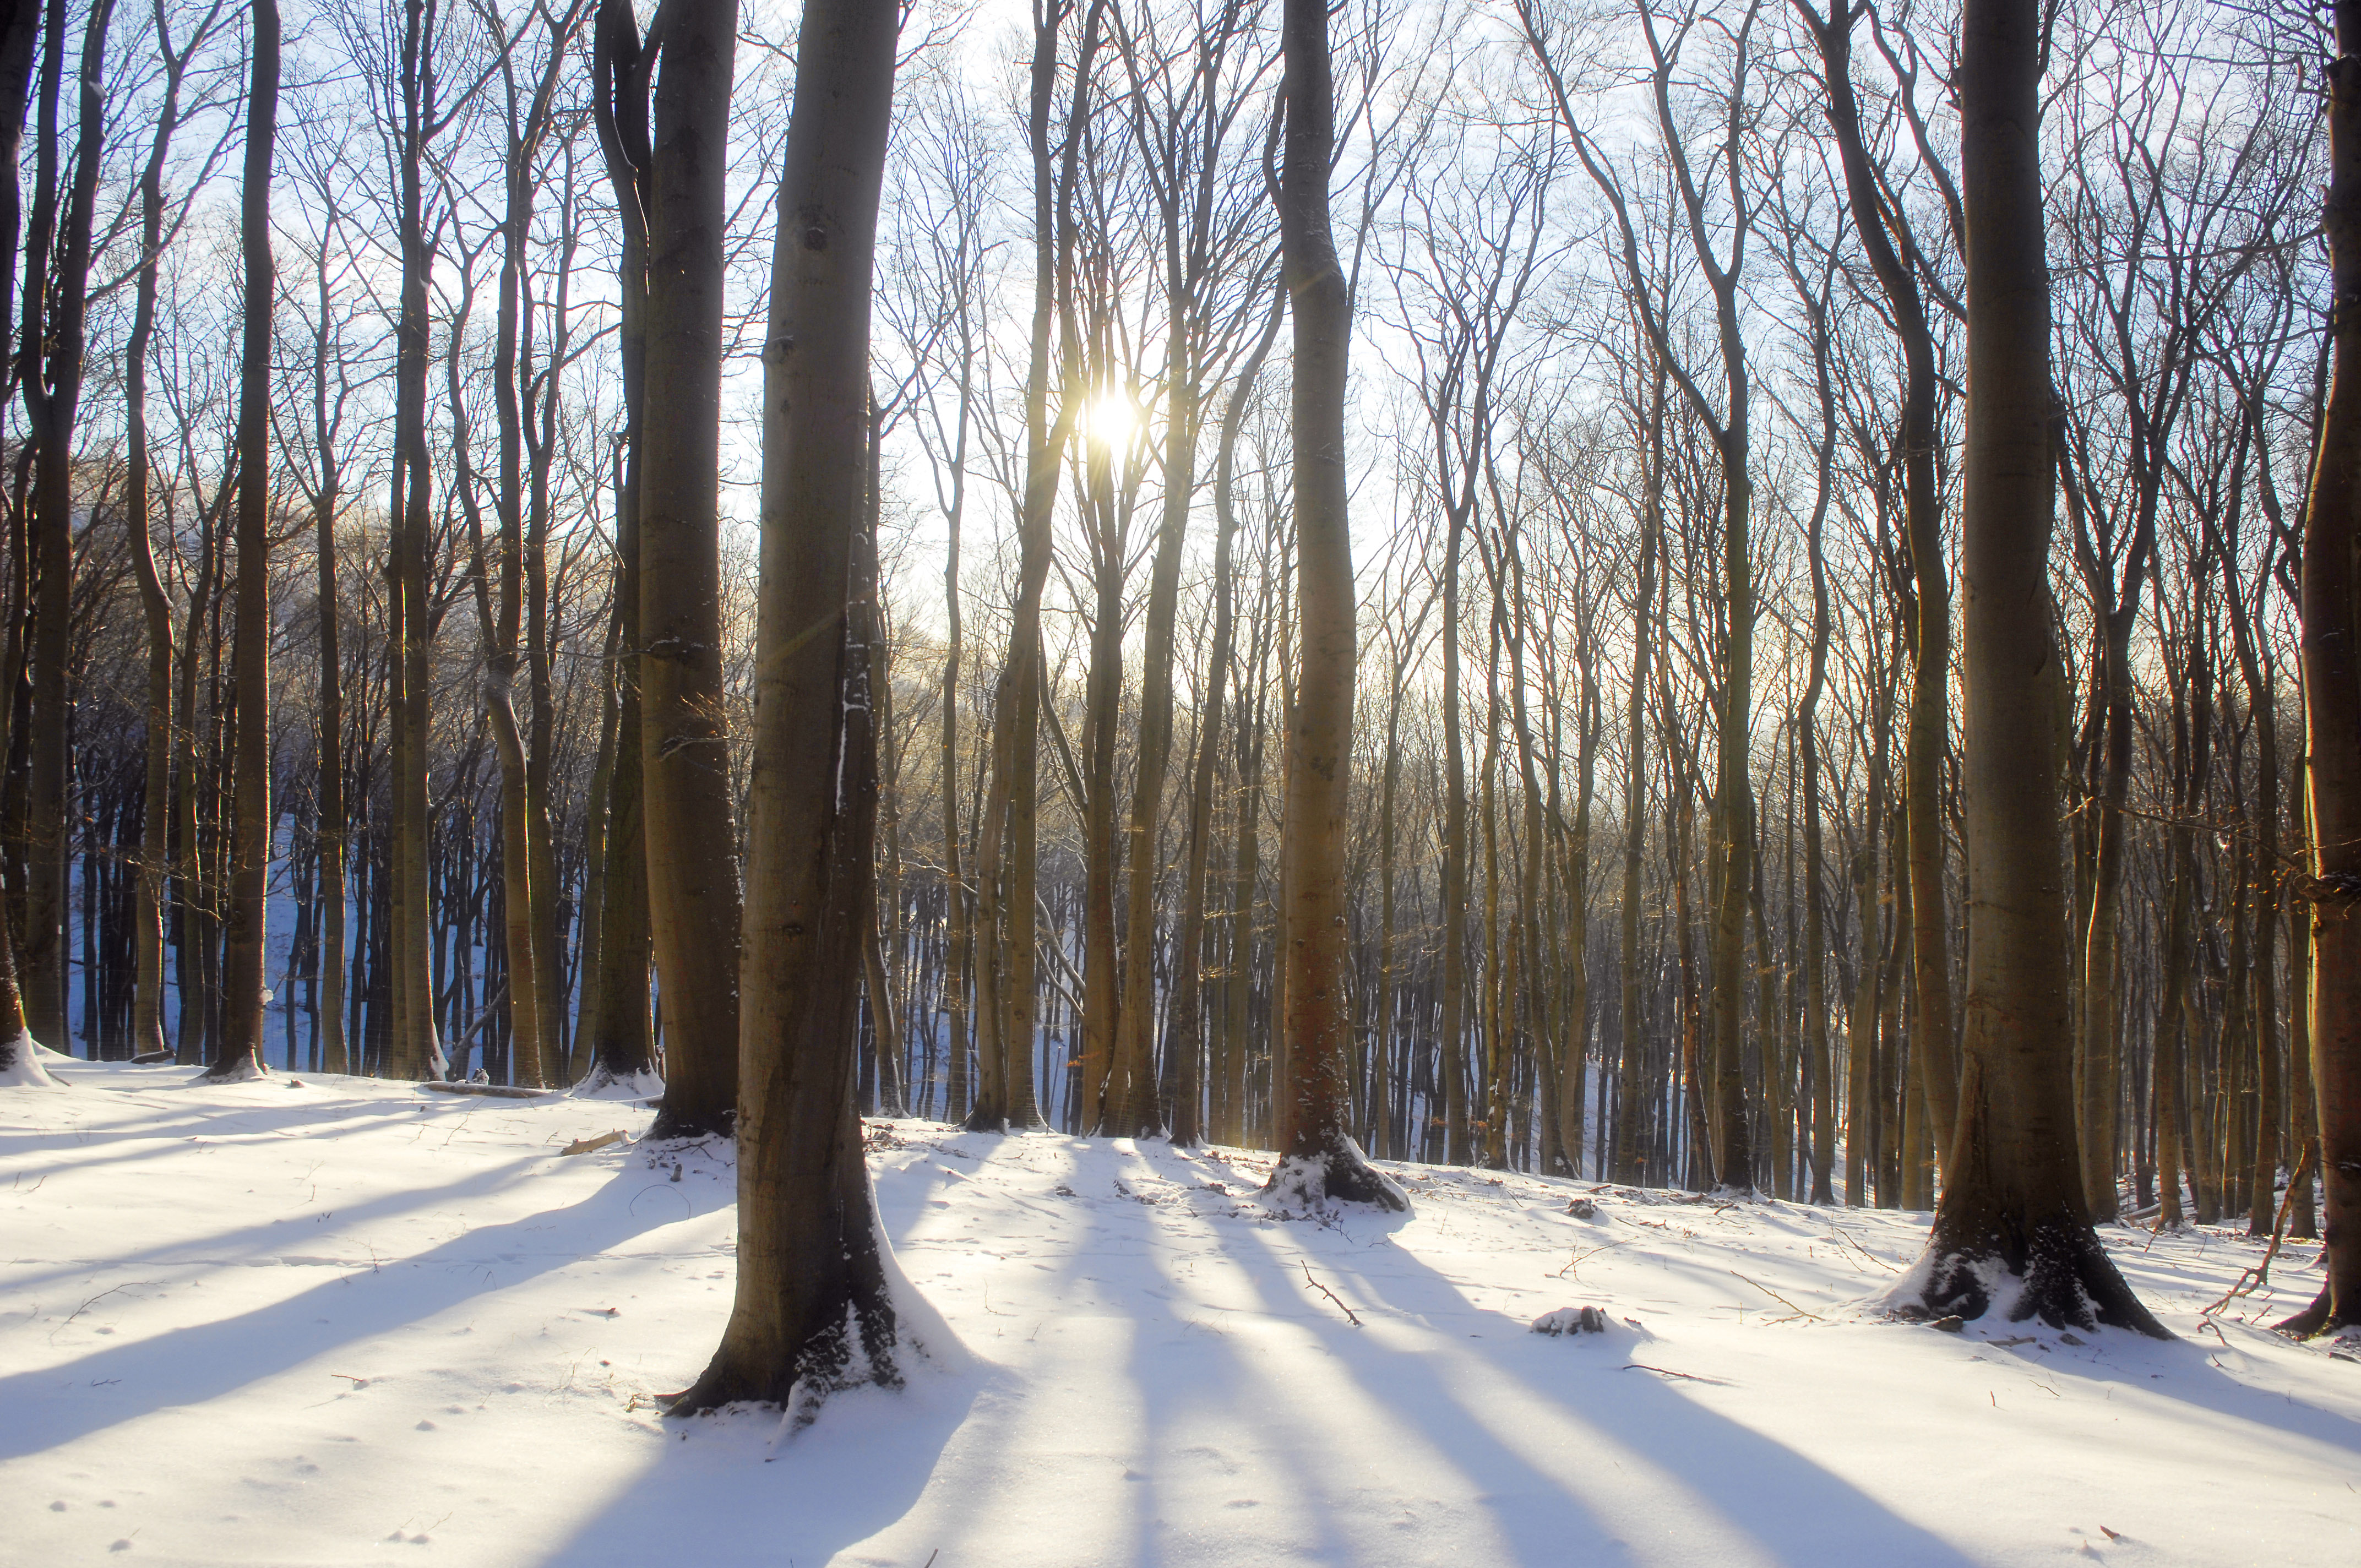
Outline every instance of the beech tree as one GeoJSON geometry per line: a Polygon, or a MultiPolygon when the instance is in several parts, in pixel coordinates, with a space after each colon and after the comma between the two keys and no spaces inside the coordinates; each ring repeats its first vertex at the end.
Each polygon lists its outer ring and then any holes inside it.
{"type": "MultiPolygon", "coordinates": [[[[2354,917],[2361,898],[2361,662],[2356,662],[2354,551],[2361,530],[2361,314],[2338,307],[2330,315],[2331,369],[2312,470],[2301,556],[2302,668],[2312,913],[2309,1031],[2317,1092],[2327,1273],[2316,1299],[2279,1327],[2297,1335],[2325,1332],[2361,1321],[2361,922],[2354,917]]],[[[2342,304],[2361,291],[2361,0],[2339,0],[2333,10],[2334,56],[2325,69],[2330,180],[2323,210],[2334,300],[2342,304]]]]}
{"type": "Polygon", "coordinates": [[[207,1078],[235,1079],[258,1074],[263,1025],[268,875],[275,816],[271,804],[271,723],[269,580],[271,448],[269,424],[276,276],[270,232],[270,197],[280,76],[280,18],[275,0],[253,0],[241,209],[241,243],[245,280],[238,420],[236,701],[236,790],[232,828],[230,918],[224,977],[227,1005],[226,1025],[207,1078]]]}
{"type": "Polygon", "coordinates": [[[654,1135],[665,1138],[728,1132],[737,1104],[740,886],[722,710],[719,489],[726,155],[738,10],[736,0],[677,0],[666,9],[653,100],[642,396],[664,415],[642,423],[637,501],[642,799],[651,935],[666,1036],[666,1088],[654,1135]]]}
{"type": "Polygon", "coordinates": [[[1277,1092],[1279,1162],[1268,1182],[1273,1191],[1309,1202],[1352,1201],[1403,1212],[1410,1206],[1400,1187],[1368,1162],[1347,1129],[1352,1046],[1344,856],[1356,642],[1344,419],[1352,301],[1333,240],[1328,188],[1334,145],[1334,102],[1325,0],[1285,0],[1282,23],[1284,132],[1278,193],[1283,268],[1292,322],[1293,376],[1290,434],[1297,561],[1300,673],[1288,729],[1285,822],[1281,842],[1285,960],[1283,1088],[1277,1092]]]}
{"type": "Polygon", "coordinates": [[[866,531],[870,323],[877,218],[893,93],[898,6],[890,0],[807,0],[798,40],[794,105],[779,189],[764,366],[763,559],[747,909],[741,995],[738,1283],[731,1316],[711,1365],[671,1411],[686,1415],[742,1399],[785,1406],[796,1428],[809,1423],[829,1393],[858,1381],[898,1387],[910,1325],[896,1319],[893,1265],[874,1214],[853,1094],[856,981],[872,929],[872,865],[877,795],[875,553],[866,531]]]}
{"type": "Polygon", "coordinates": [[[1921,1310],[1936,1316],[2037,1318],[2053,1326],[2105,1324],[2165,1335],[2099,1245],[2077,1162],[2070,1069],[2066,892],[2057,809],[2060,779],[2054,718],[2060,670],[2047,571],[2056,490],[2050,439],[2049,301],[2038,142],[2042,15],[2032,0],[1966,0],[1960,61],[1961,178],[1967,239],[1968,398],[1962,521],[1970,933],[1964,1068],[1957,1145],[1924,1260],[1904,1288],[1921,1310]],[[1993,1265],[2015,1282],[2013,1299],[1994,1293],[1993,1265]]]}

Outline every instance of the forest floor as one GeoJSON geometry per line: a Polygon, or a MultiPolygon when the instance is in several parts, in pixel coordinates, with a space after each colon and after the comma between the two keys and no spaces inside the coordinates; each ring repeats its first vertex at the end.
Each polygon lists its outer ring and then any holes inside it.
{"type": "Polygon", "coordinates": [[[1265,1157],[1043,1135],[995,1139],[913,1121],[871,1124],[882,1220],[904,1270],[965,1343],[966,1365],[832,1400],[815,1427],[782,1441],[774,1415],[665,1422],[657,1403],[703,1367],[730,1302],[734,1212],[727,1147],[638,1146],[649,1112],[612,1101],[457,1097],[326,1076],[202,1087],[190,1069],[61,1064],[62,1088],[0,1090],[0,1563],[767,1565],[1498,1564],[2356,1563],[2361,1551],[2361,1348],[2291,1344],[2255,1326],[2312,1293],[2317,1247],[2292,1245],[2275,1266],[2279,1296],[2200,1320],[2261,1248],[2230,1231],[2107,1231],[2106,1245],[2178,1341],[1979,1323],[1958,1334],[1884,1321],[1875,1302],[1918,1249],[1924,1215],[1740,1202],[1455,1169],[1399,1167],[1416,1214],[1286,1217],[1260,1201],[1265,1157]],[[1606,1310],[1609,1332],[1545,1337],[1532,1320],[1586,1303],[1606,1310]],[[615,1129],[626,1139],[569,1157],[566,1144],[615,1129]]]}

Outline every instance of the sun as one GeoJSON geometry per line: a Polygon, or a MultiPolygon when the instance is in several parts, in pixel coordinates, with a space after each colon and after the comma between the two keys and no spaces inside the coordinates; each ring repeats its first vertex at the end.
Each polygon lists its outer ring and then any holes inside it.
{"type": "Polygon", "coordinates": [[[1123,390],[1110,389],[1091,397],[1082,407],[1081,425],[1086,438],[1112,451],[1125,447],[1142,423],[1142,413],[1136,402],[1123,390]]]}

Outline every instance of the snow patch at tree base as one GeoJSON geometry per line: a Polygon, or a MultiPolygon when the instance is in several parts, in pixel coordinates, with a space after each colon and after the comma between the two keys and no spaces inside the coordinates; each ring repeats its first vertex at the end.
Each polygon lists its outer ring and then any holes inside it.
{"type": "Polygon", "coordinates": [[[266,1080],[271,1078],[270,1071],[249,1056],[239,1059],[223,1071],[209,1068],[192,1081],[213,1085],[242,1083],[266,1080]]]}
{"type": "Polygon", "coordinates": [[[0,1087],[54,1088],[65,1086],[49,1071],[42,1059],[45,1056],[60,1059],[71,1059],[40,1047],[28,1034],[22,1034],[11,1040],[0,1043],[0,1087]]]}
{"type": "Polygon", "coordinates": [[[1411,1216],[1414,1212],[1405,1189],[1369,1161],[1355,1140],[1345,1136],[1341,1151],[1307,1156],[1290,1155],[1279,1159],[1264,1190],[1267,1200],[1282,1212],[1323,1213],[1342,1203],[1356,1203],[1411,1216]]]}
{"type": "Polygon", "coordinates": [[[664,1081],[653,1069],[644,1069],[620,1076],[600,1064],[567,1092],[576,1099],[638,1101],[659,1099],[664,1092],[664,1081]]]}

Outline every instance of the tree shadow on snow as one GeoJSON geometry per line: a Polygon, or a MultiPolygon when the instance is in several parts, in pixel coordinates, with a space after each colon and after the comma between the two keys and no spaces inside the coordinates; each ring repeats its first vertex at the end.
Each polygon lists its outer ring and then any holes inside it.
{"type": "MultiPolygon", "coordinates": [[[[1300,1317],[1397,1429],[1412,1433],[1459,1472],[1519,1563],[1623,1564],[1690,1541],[1693,1552],[1713,1537],[1789,1563],[1907,1563],[1924,1568],[1965,1568],[1971,1560],[1952,1546],[1778,1440],[1717,1412],[1652,1371],[1624,1371],[1626,1362],[1651,1360],[1620,1332],[1590,1344],[1534,1335],[1522,1320],[1475,1306],[1455,1284],[1392,1240],[1406,1220],[1354,1212],[1340,1227],[1290,1226],[1284,1238],[1268,1227],[1236,1227],[1227,1252],[1275,1312],[1300,1317]],[[1303,1280],[1303,1262],[1366,1321],[1394,1315],[1444,1335],[1450,1352],[1428,1340],[1400,1349],[1384,1333],[1354,1326],[1303,1280]],[[1626,1461],[1654,1473],[1646,1484],[1669,1505],[1653,1516],[1624,1504],[1631,1487],[1643,1480],[1626,1461]],[[1505,1391],[1544,1405],[1539,1414],[1497,1408],[1492,1398],[1505,1391]],[[1459,1354],[1475,1365],[1450,1365],[1459,1354]]],[[[1347,1426],[1333,1432],[1340,1442],[1356,1441],[1347,1426]]]]}
{"type": "MultiPolygon", "coordinates": [[[[423,1321],[467,1300],[603,1254],[635,1236],[686,1218],[673,1197],[689,1202],[684,1188],[655,1182],[666,1201],[641,1202],[653,1179],[645,1170],[627,1166],[579,1202],[471,1229],[423,1253],[343,1271],[291,1297],[240,1313],[104,1347],[60,1365],[0,1377],[0,1462],[39,1453],[165,1409],[203,1403],[345,1346],[423,1321]],[[533,1236],[555,1227],[565,1245],[537,1252],[533,1236]]],[[[448,1201],[453,1196],[511,1181],[536,1155],[450,1186],[390,1195],[384,1201],[398,1208],[448,1201]]],[[[734,1201],[734,1189],[723,1189],[704,1212],[712,1212],[734,1201]]]]}
{"type": "Polygon", "coordinates": [[[574,1568],[669,1563],[759,1563],[785,1568],[820,1568],[844,1549],[885,1529],[908,1512],[928,1486],[945,1450],[966,1421],[983,1380],[973,1374],[948,1377],[921,1369],[902,1391],[864,1388],[833,1395],[814,1425],[792,1438],[783,1437],[777,1410],[736,1410],[688,1421],[664,1421],[653,1461],[608,1508],[537,1561],[574,1568]]]}

